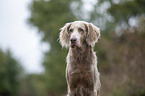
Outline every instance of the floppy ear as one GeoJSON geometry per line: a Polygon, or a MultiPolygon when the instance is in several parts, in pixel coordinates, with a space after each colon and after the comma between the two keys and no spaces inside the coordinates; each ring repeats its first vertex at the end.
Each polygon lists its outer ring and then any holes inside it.
{"type": "Polygon", "coordinates": [[[98,40],[100,36],[100,29],[91,23],[88,23],[88,32],[87,36],[86,41],[88,44],[89,45],[93,46],[91,47],[95,46],[95,44],[98,40]]]}
{"type": "Polygon", "coordinates": [[[68,32],[69,28],[71,25],[71,23],[67,23],[62,29],[61,27],[61,31],[59,36],[60,42],[60,44],[63,46],[61,47],[66,47],[67,48],[69,44],[69,36],[68,32]]]}

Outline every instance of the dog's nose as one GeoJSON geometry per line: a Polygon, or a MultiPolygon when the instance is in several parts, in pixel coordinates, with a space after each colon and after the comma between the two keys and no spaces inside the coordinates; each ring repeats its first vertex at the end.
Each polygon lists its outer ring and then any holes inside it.
{"type": "Polygon", "coordinates": [[[74,43],[76,42],[76,38],[74,38],[70,39],[71,42],[74,43]]]}

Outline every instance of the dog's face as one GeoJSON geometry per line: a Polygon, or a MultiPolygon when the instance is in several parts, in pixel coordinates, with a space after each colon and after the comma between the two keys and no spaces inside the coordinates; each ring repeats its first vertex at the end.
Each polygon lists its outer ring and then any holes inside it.
{"type": "Polygon", "coordinates": [[[81,22],[75,22],[71,23],[71,24],[68,30],[68,32],[67,30],[70,39],[69,40],[69,44],[72,48],[77,47],[81,47],[84,42],[86,38],[87,32],[87,25],[85,23],[81,22]]]}
{"type": "Polygon", "coordinates": [[[81,47],[83,44],[87,44],[93,46],[94,46],[100,36],[100,32],[98,27],[94,26],[93,24],[82,21],[74,21],[76,22],[67,23],[62,29],[60,33],[60,42],[62,46],[64,46],[68,47],[68,46],[73,48],[77,47],[81,47]]]}

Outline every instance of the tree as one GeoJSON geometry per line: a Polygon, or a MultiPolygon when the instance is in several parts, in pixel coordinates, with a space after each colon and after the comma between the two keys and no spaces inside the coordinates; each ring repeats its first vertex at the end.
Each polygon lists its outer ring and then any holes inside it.
{"type": "Polygon", "coordinates": [[[108,12],[114,17],[116,23],[122,22],[120,23],[125,22],[128,24],[128,20],[133,17],[139,17],[145,13],[144,8],[145,10],[145,8],[144,4],[145,6],[145,1],[143,0],[133,0],[129,1],[125,0],[127,1],[121,0],[123,1],[119,0],[121,1],[117,3],[119,4],[114,3],[110,1],[111,2],[111,6],[112,7],[108,8],[108,12]]]}
{"type": "Polygon", "coordinates": [[[6,95],[4,94],[14,96],[18,95],[20,84],[21,77],[22,73],[22,68],[20,64],[12,55],[10,51],[2,52],[4,51],[0,50],[0,92],[2,95],[6,95]]]}

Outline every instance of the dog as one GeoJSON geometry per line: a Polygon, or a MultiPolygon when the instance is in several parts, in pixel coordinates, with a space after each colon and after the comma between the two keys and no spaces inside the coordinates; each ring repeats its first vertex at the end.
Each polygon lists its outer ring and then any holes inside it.
{"type": "Polygon", "coordinates": [[[100,89],[101,86],[98,69],[97,66],[97,58],[96,54],[93,50],[94,47],[100,37],[100,32],[99,28],[92,24],[84,21],[73,21],[75,22],[68,23],[62,28],[61,29],[60,36],[59,34],[60,43],[62,46],[68,48],[69,46],[69,51],[66,59],[67,63],[66,70],[66,79],[68,87],[68,92],[67,96],[98,96],[100,89]]]}

